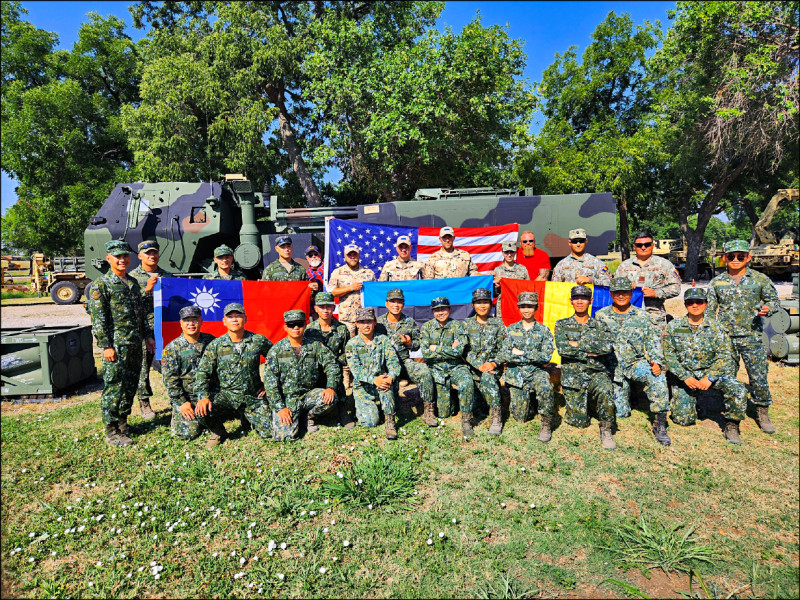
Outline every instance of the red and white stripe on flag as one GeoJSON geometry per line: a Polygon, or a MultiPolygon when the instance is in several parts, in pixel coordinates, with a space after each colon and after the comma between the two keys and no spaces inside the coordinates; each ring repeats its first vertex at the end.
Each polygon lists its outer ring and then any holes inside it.
{"type": "MultiPolygon", "coordinates": [[[[480,272],[491,271],[503,262],[502,243],[506,241],[516,242],[518,238],[518,224],[511,224],[487,227],[455,227],[455,247],[468,252],[480,272]]],[[[439,239],[439,228],[429,227],[420,227],[418,237],[417,260],[425,263],[432,254],[441,248],[441,243],[439,239]]]]}

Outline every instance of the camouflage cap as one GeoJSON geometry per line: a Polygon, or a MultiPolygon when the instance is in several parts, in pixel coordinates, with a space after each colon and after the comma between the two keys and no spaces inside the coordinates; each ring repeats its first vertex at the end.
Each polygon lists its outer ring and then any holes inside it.
{"type": "Polygon", "coordinates": [[[539,300],[537,292],[521,292],[518,296],[518,306],[538,306],[539,300]]]}
{"type": "Polygon", "coordinates": [[[355,252],[360,254],[360,249],[357,244],[353,243],[350,243],[345,246],[343,250],[343,254],[346,255],[351,252],[355,251],[355,252]]]}
{"type": "Polygon", "coordinates": [[[406,244],[410,246],[412,245],[412,242],[410,236],[406,235],[402,235],[397,238],[397,239],[395,243],[395,247],[397,247],[402,244],[406,244]]]}
{"type": "Polygon", "coordinates": [[[215,258],[228,255],[233,255],[234,253],[233,249],[227,245],[223,244],[214,250],[214,256],[215,258]]]}
{"type": "Polygon", "coordinates": [[[592,299],[592,289],[587,286],[582,285],[578,285],[571,288],[570,295],[571,299],[580,298],[578,297],[592,299]]]}
{"type": "Polygon", "coordinates": [[[508,251],[516,251],[517,247],[517,243],[513,241],[506,241],[502,243],[502,250],[503,252],[508,251]]]}
{"type": "Polygon", "coordinates": [[[334,305],[335,303],[334,297],[332,293],[328,292],[318,292],[314,298],[314,302],[317,306],[322,305],[334,305]]]}
{"type": "Polygon", "coordinates": [[[609,287],[609,291],[613,292],[616,291],[633,291],[633,285],[629,279],[625,277],[616,277],[611,280],[609,287]]]}
{"type": "Polygon", "coordinates": [[[439,237],[442,237],[446,235],[451,235],[455,237],[455,233],[453,228],[448,226],[443,226],[445,227],[440,228],[439,235],[439,237]]]}
{"type": "Polygon", "coordinates": [[[479,288],[472,291],[472,302],[485,301],[491,301],[492,297],[491,291],[487,289],[483,288],[479,288]]]}
{"type": "Polygon", "coordinates": [[[686,290],[684,294],[684,301],[693,299],[698,300],[707,301],[707,291],[703,288],[693,287],[686,290]]]}
{"type": "Polygon", "coordinates": [[[357,310],[356,315],[356,321],[371,321],[375,320],[375,316],[374,309],[370,307],[362,307],[357,310]]]}
{"type": "Polygon", "coordinates": [[[203,315],[200,307],[192,305],[188,306],[185,306],[179,310],[179,316],[181,320],[189,318],[199,318],[203,315]]]}
{"type": "Polygon", "coordinates": [[[402,289],[397,288],[388,291],[386,297],[386,301],[393,300],[404,300],[404,294],[402,289]]]}
{"type": "Polygon", "coordinates": [[[305,325],[306,321],[306,317],[305,313],[301,310],[289,310],[284,313],[283,318],[285,323],[290,323],[302,321],[305,325]]]}
{"type": "Polygon", "coordinates": [[[431,302],[431,308],[433,309],[443,307],[450,308],[450,302],[446,297],[442,296],[434,298],[431,302]]]}
{"type": "Polygon", "coordinates": [[[149,250],[154,250],[159,251],[160,247],[158,242],[154,240],[145,240],[139,244],[137,248],[138,252],[146,252],[149,250]]]}
{"type": "Polygon", "coordinates": [[[239,312],[245,314],[244,306],[240,303],[230,303],[225,306],[223,313],[226,317],[230,312],[239,312]]]}
{"type": "Polygon", "coordinates": [[[580,228],[574,229],[569,231],[568,240],[578,239],[586,239],[587,235],[585,229],[580,228]]]}
{"type": "Polygon", "coordinates": [[[107,253],[114,256],[118,256],[128,254],[132,254],[132,250],[127,242],[123,240],[113,240],[105,244],[107,253]]]}
{"type": "Polygon", "coordinates": [[[315,253],[320,254],[320,252],[317,246],[313,245],[311,245],[305,249],[305,254],[306,256],[310,254],[311,253],[315,253]]]}
{"type": "Polygon", "coordinates": [[[723,253],[736,252],[743,252],[750,253],[750,247],[748,242],[744,240],[731,240],[724,243],[723,248],[723,253]]]}
{"type": "Polygon", "coordinates": [[[278,247],[284,245],[292,245],[292,239],[289,235],[284,235],[277,238],[275,243],[276,247],[278,247]]]}

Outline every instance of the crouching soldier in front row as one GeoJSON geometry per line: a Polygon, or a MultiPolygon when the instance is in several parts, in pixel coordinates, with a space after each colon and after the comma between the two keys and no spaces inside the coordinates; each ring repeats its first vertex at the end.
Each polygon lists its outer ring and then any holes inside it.
{"type": "Polygon", "coordinates": [[[725,424],[724,435],[727,441],[734,444],[740,444],[739,422],[744,419],[747,403],[747,388],[737,380],[733,371],[732,343],[719,322],[705,315],[708,304],[706,290],[699,288],[689,288],[684,295],[684,301],[688,314],[669,323],[664,341],[664,351],[672,397],[671,418],[677,424],[686,426],[696,424],[696,400],[701,391],[713,388],[720,391],[723,395],[725,406],[725,424]]]}
{"type": "Polygon", "coordinates": [[[272,427],[274,438],[278,441],[290,441],[298,438],[301,417],[305,416],[306,430],[308,434],[317,432],[316,418],[337,406],[341,423],[349,429],[354,426],[346,412],[342,398],[337,397],[336,390],[341,385],[341,371],[333,353],[319,341],[303,338],[306,327],[306,314],[300,310],[291,310],[284,313],[284,327],[287,337],[277,343],[267,355],[265,370],[265,386],[272,409],[272,427]],[[326,388],[315,387],[321,376],[324,371],[326,388]]]}
{"type": "Polygon", "coordinates": [[[523,423],[528,420],[530,413],[531,394],[535,394],[541,419],[541,426],[538,439],[545,443],[550,441],[552,433],[552,421],[555,411],[553,391],[549,373],[544,367],[550,362],[555,348],[552,334],[547,327],[535,321],[534,317],[538,304],[538,294],[534,292],[521,292],[518,297],[518,306],[523,319],[509,326],[502,353],[502,360],[506,363],[505,380],[510,392],[510,412],[514,419],[523,423]]]}
{"type": "Polygon", "coordinates": [[[555,330],[555,345],[562,359],[562,374],[561,383],[566,402],[565,422],[575,427],[584,428],[589,425],[588,402],[595,404],[600,431],[600,438],[604,449],[612,450],[616,448],[612,430],[615,419],[614,391],[611,368],[608,361],[613,353],[613,334],[603,322],[588,317],[593,292],[586,286],[581,285],[571,288],[571,303],[575,311],[574,316],[556,321],[555,330]]]}

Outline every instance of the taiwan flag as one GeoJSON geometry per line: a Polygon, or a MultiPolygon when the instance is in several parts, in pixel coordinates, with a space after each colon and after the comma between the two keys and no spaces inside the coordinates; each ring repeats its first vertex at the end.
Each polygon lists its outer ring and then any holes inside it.
{"type": "Polygon", "coordinates": [[[227,331],[222,321],[226,304],[236,302],[244,305],[247,318],[246,330],[266,336],[274,343],[285,337],[283,315],[287,310],[300,309],[309,317],[311,292],[306,282],[237,281],[173,278],[159,278],[154,290],[156,359],[160,360],[163,349],[167,344],[181,334],[179,311],[183,307],[193,305],[201,308],[203,316],[202,331],[218,337],[227,331]]]}

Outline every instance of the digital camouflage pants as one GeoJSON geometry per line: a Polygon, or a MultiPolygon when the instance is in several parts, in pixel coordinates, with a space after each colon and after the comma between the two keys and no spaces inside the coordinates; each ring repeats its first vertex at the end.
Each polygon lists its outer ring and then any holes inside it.
{"type": "Polygon", "coordinates": [[[531,394],[535,395],[539,413],[543,416],[554,416],[555,410],[554,395],[549,373],[544,370],[535,370],[529,382],[522,388],[509,385],[510,397],[510,414],[516,421],[525,422],[531,417],[531,394]]]}
{"type": "Polygon", "coordinates": [[[766,351],[761,341],[750,336],[731,337],[733,344],[734,368],[733,373],[738,372],[739,364],[739,356],[743,360],[749,379],[750,394],[752,403],[758,406],[769,406],[773,403],[767,377],[768,373],[768,363],[766,351]]]}
{"type": "Polygon", "coordinates": [[[150,382],[150,371],[155,355],[154,353],[147,352],[145,342],[142,345],[142,361],[138,385],[138,391],[137,395],[139,400],[149,400],[153,395],[152,388],[150,382]]]}
{"type": "Polygon", "coordinates": [[[666,377],[663,370],[659,376],[653,376],[650,363],[643,359],[636,363],[631,377],[622,377],[621,381],[614,380],[614,402],[618,419],[631,416],[630,396],[632,384],[641,385],[650,405],[650,411],[654,413],[665,412],[669,409],[669,395],[666,377]]]}
{"type": "Polygon", "coordinates": [[[334,394],[333,402],[329,404],[325,404],[323,398],[324,388],[314,388],[303,396],[298,403],[297,407],[291,414],[291,423],[288,425],[281,424],[278,415],[278,411],[272,411],[272,428],[273,436],[276,441],[291,441],[298,438],[300,427],[300,420],[304,413],[308,413],[315,417],[324,414],[336,406],[338,402],[342,401],[338,395],[334,394]]]}
{"type": "Polygon", "coordinates": [[[596,414],[598,421],[614,421],[616,411],[613,399],[614,386],[609,375],[598,371],[592,371],[591,373],[583,372],[584,385],[580,388],[562,388],[566,403],[565,421],[570,425],[580,428],[588,427],[590,423],[589,411],[590,403],[595,407],[596,414]]]}
{"type": "Polygon", "coordinates": [[[384,414],[395,414],[396,410],[397,387],[395,383],[387,390],[379,390],[375,385],[359,382],[353,389],[353,394],[355,405],[356,417],[360,425],[367,427],[374,427],[378,425],[380,420],[380,413],[379,406],[383,409],[384,414]]]}
{"type": "MultiPolygon", "coordinates": [[[[672,397],[671,404],[671,419],[677,424],[686,426],[695,424],[697,419],[696,402],[702,390],[692,390],[682,381],[670,374],[669,379],[672,397]]],[[[724,376],[717,380],[711,388],[722,393],[725,407],[724,417],[729,420],[738,421],[744,420],[747,403],[747,389],[742,383],[732,377],[724,376]]]]}
{"type": "Polygon", "coordinates": [[[457,391],[460,411],[464,413],[472,413],[474,405],[474,388],[472,376],[468,365],[434,365],[430,367],[435,382],[437,411],[440,418],[449,418],[452,414],[452,408],[450,396],[451,385],[455,386],[457,391]]]}
{"type": "Polygon", "coordinates": [[[115,347],[117,357],[115,362],[103,361],[102,373],[104,386],[101,398],[102,420],[105,425],[116,423],[130,415],[134,397],[137,389],[142,360],[142,347],[139,342],[125,345],[119,345],[115,347]]]}
{"type": "Polygon", "coordinates": [[[429,368],[426,364],[417,362],[410,358],[403,361],[404,370],[410,380],[417,385],[420,397],[423,402],[434,402],[435,398],[435,390],[433,378],[429,368]]]}
{"type": "Polygon", "coordinates": [[[485,372],[484,373],[471,369],[471,374],[473,379],[473,383],[478,392],[482,395],[484,399],[491,408],[498,408],[501,406],[501,401],[499,379],[497,375],[491,373],[485,372]]]}
{"type": "MultiPolygon", "coordinates": [[[[170,425],[173,435],[183,440],[189,440],[196,439],[204,430],[215,424],[222,426],[225,421],[232,419],[243,417],[243,409],[241,408],[235,411],[222,407],[218,401],[216,404],[212,404],[212,413],[204,417],[195,416],[195,419],[186,419],[181,413],[179,408],[173,405],[172,410],[172,417],[170,425]]],[[[193,410],[196,409],[196,402],[191,402],[193,410]]]]}

